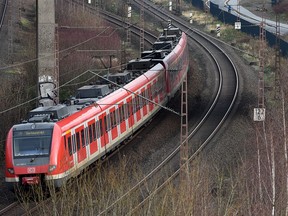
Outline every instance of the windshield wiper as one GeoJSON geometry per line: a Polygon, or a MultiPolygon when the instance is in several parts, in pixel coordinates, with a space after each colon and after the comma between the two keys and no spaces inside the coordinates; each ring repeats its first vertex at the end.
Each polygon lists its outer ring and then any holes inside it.
{"type": "Polygon", "coordinates": [[[38,154],[34,156],[36,156],[30,159],[30,163],[34,162],[36,158],[38,158],[39,157],[39,155],[42,155],[42,150],[44,150],[45,148],[38,148],[36,149],[38,151],[38,154]],[[40,151],[41,150],[41,152],[40,151]],[[41,154],[40,154],[41,153],[41,154]]]}

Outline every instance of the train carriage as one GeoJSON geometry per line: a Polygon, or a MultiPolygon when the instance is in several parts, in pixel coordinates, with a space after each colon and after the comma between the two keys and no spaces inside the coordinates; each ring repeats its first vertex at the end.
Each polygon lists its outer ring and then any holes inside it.
{"type": "MultiPolygon", "coordinates": [[[[85,168],[111,151],[132,135],[161,109],[161,105],[165,105],[180,87],[188,69],[188,52],[186,35],[177,29],[166,29],[158,41],[169,41],[169,49],[162,44],[159,50],[153,50],[143,54],[143,58],[130,61],[127,66],[126,73],[131,73],[136,78],[110,93],[98,98],[81,98],[70,105],[61,104],[51,107],[40,107],[29,112],[28,122],[14,125],[8,133],[6,144],[6,181],[11,188],[16,184],[21,185],[41,184],[47,181],[53,182],[56,187],[60,187],[63,183],[72,177],[76,176],[85,168]],[[82,99],[92,103],[80,104],[82,99]]],[[[90,86],[81,90],[91,90],[90,86]]]]}

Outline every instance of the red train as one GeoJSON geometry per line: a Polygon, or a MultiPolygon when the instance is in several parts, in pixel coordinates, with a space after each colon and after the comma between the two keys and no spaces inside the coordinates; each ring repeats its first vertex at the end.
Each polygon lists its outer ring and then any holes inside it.
{"type": "Polygon", "coordinates": [[[112,150],[136,131],[161,109],[159,105],[165,105],[180,87],[188,69],[189,60],[186,34],[176,28],[164,29],[164,30],[153,46],[152,50],[143,52],[140,59],[133,60],[128,63],[125,72],[107,76],[105,81],[98,85],[92,85],[79,88],[76,96],[69,105],[61,104],[50,107],[38,107],[29,113],[27,121],[13,126],[9,131],[6,143],[6,164],[5,179],[10,189],[17,185],[45,184],[52,181],[56,187],[60,187],[67,180],[78,175],[82,170],[112,150]],[[108,79],[111,84],[106,84],[108,79]]]}

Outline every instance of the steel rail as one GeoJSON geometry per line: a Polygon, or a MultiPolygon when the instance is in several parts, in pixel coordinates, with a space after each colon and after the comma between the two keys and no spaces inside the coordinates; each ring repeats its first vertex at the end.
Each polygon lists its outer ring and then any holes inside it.
{"type": "MultiPolygon", "coordinates": [[[[99,213],[99,215],[103,214],[108,211],[110,211],[112,207],[125,197],[132,193],[134,191],[138,188],[145,182],[149,179],[166,164],[178,153],[180,149],[180,145],[170,154],[156,167],[140,181],[115,201],[103,211],[99,213]]],[[[220,95],[221,89],[223,82],[222,76],[220,74],[219,84],[219,88],[213,102],[208,111],[205,115],[201,120],[200,122],[190,134],[188,138],[189,139],[193,138],[192,137],[203,124],[211,113],[215,106],[220,95]]],[[[221,124],[219,124],[219,125],[208,138],[198,149],[193,155],[194,159],[195,155],[199,153],[213,136],[215,135],[217,131],[221,126],[221,124]]],[[[216,65],[219,70],[219,73],[221,73],[220,65],[217,62],[213,55],[209,50],[204,47],[203,47],[211,56],[214,60],[216,65]]],[[[226,116],[222,119],[222,123],[231,110],[230,108],[229,108],[225,115],[226,116]]],[[[232,106],[236,98],[237,93],[236,95],[235,93],[234,98],[232,103],[230,106],[232,109],[232,106]]],[[[198,44],[202,46],[200,42],[198,44]]],[[[176,175],[174,173],[172,176],[176,175]]],[[[237,81],[237,85],[238,87],[238,83],[237,81]]],[[[176,170],[176,174],[178,173],[176,170]]]]}
{"type": "Polygon", "coordinates": [[[0,31],[1,31],[4,21],[4,20],[6,13],[8,4],[8,0],[5,0],[4,5],[2,12],[0,23],[0,31]]]}
{"type": "MultiPolygon", "coordinates": [[[[210,40],[206,40],[214,46],[221,52],[228,61],[227,63],[229,63],[235,74],[235,88],[234,93],[232,96],[231,101],[228,108],[219,122],[211,133],[203,143],[199,146],[197,148],[194,152],[189,158],[187,162],[188,163],[196,157],[203,149],[215,135],[227,118],[232,109],[237,97],[239,89],[239,77],[238,72],[234,64],[231,59],[218,45],[214,43],[210,40]]],[[[211,38],[211,36],[207,34],[201,32],[195,29],[191,29],[188,24],[172,16],[167,17],[167,13],[161,13],[161,11],[158,7],[157,13],[152,13],[159,17],[166,15],[165,16],[170,19],[173,18],[174,22],[176,22],[176,26],[186,31],[190,30],[194,33],[198,34],[200,36],[204,39],[211,38]]],[[[153,196],[161,190],[180,173],[181,167],[180,167],[155,190],[151,193],[135,208],[130,213],[134,213],[137,209],[145,204],[150,198],[150,196],[153,196]]],[[[215,108],[217,105],[213,103],[211,107],[210,107],[209,111],[201,121],[202,122],[207,121],[208,115],[211,115],[210,110],[215,108]]],[[[199,124],[189,135],[187,139],[189,140],[192,139],[196,132],[202,124],[199,124]]],[[[199,40],[195,39],[195,34],[193,37],[189,36],[194,40],[201,46],[205,46],[199,40]]],[[[155,9],[156,8],[152,5],[150,3],[148,7],[146,3],[145,5],[146,9],[151,9],[151,8],[155,9]]],[[[175,149],[175,151],[180,151],[180,146],[175,149]]],[[[220,104],[218,99],[217,103],[220,104]]],[[[209,53],[212,54],[210,50],[209,53]]],[[[217,97],[219,96],[217,92],[217,97]]],[[[219,63],[216,64],[219,66],[219,63]]],[[[181,145],[183,145],[184,141],[181,145]]]]}
{"type": "MultiPolygon", "coordinates": [[[[236,80],[236,88],[232,101],[223,117],[220,122],[215,128],[204,142],[198,148],[195,152],[190,158],[195,157],[195,155],[199,153],[204,147],[213,137],[219,129],[230,112],[236,99],[238,91],[239,86],[238,81],[238,76],[237,71],[233,63],[231,63],[232,67],[235,72],[236,80]]],[[[179,145],[171,154],[154,169],[142,180],[139,182],[128,191],[125,194],[115,201],[103,211],[100,214],[100,215],[108,211],[118,202],[137,188],[144,182],[160,169],[179,151],[180,147],[179,145]]],[[[173,19],[174,22],[177,23],[180,28],[188,34],[188,36],[198,43],[200,46],[204,46],[200,41],[194,38],[196,36],[191,37],[188,32],[191,31],[198,34],[201,37],[205,37],[208,35],[203,34],[195,29],[192,29],[185,24],[181,23],[183,22],[176,19],[170,15],[169,18],[165,12],[166,19],[173,19]]],[[[220,94],[221,88],[219,88],[215,98],[207,113],[205,115],[200,122],[192,132],[190,132],[189,139],[198,131],[208,118],[215,107],[220,94]]],[[[165,18],[161,17],[159,11],[153,14],[154,16],[158,16],[161,20],[165,20],[165,18]]],[[[146,0],[144,6],[146,10],[150,10],[154,6],[148,5],[147,7],[146,0]]],[[[220,82],[219,86],[222,87],[222,76],[220,76],[220,82]]],[[[224,53],[223,51],[218,49],[220,53],[224,53]]],[[[216,63],[218,68],[219,68],[219,63],[216,63]]],[[[209,50],[210,55],[213,54],[209,50]]],[[[112,16],[116,17],[115,15],[112,16]]],[[[133,1],[136,2],[138,1],[133,1]]],[[[138,2],[140,5],[139,1],[138,2]]]]}
{"type": "Polygon", "coordinates": [[[7,213],[10,211],[18,205],[19,205],[19,202],[17,201],[15,202],[14,202],[10,204],[4,208],[0,210],[0,216],[3,215],[3,216],[6,215],[11,215],[7,213]]]}
{"type": "MultiPolygon", "coordinates": [[[[205,146],[213,137],[219,129],[227,117],[231,110],[236,99],[238,91],[239,83],[238,79],[237,70],[235,71],[235,67],[233,63],[231,63],[233,68],[236,74],[236,89],[233,99],[223,117],[218,125],[208,137],[202,144],[194,153],[189,160],[192,160],[205,146]]],[[[180,149],[180,144],[171,154],[154,169],[142,180],[126,193],[109,206],[105,210],[100,213],[101,214],[110,210],[118,201],[122,199],[136,189],[140,187],[143,182],[147,181],[151,176],[165,165],[180,149]]],[[[193,136],[201,127],[205,122],[210,117],[212,112],[217,105],[217,100],[219,100],[220,94],[222,90],[219,87],[215,98],[207,113],[205,115],[200,122],[192,132],[190,132],[189,138],[190,140],[193,136]]],[[[194,38],[196,32],[200,37],[206,37],[206,35],[199,32],[195,29],[192,29],[186,25],[172,17],[169,16],[170,19],[173,18],[174,22],[178,23],[178,27],[179,27],[188,34],[189,38],[190,38],[197,42],[197,39],[194,38]],[[191,30],[193,37],[189,35],[191,30]]],[[[223,86],[223,75],[219,75],[219,86],[223,86]]],[[[179,173],[179,171],[175,171],[171,176],[171,178],[179,173]]],[[[165,14],[167,18],[160,18],[163,20],[168,19],[168,14],[166,10],[165,14]]],[[[220,63],[216,63],[218,69],[221,68],[220,63]]],[[[214,51],[209,51],[209,55],[215,54],[214,51]]],[[[199,40],[198,43],[201,46],[205,46],[199,40]]],[[[158,11],[154,16],[158,16],[160,11],[158,11]]],[[[216,51],[224,54],[223,50],[216,51]]],[[[157,191],[155,189],[155,194],[157,191]]],[[[146,0],[145,5],[146,7],[146,0]]],[[[214,57],[211,58],[215,59],[214,57]]]]}
{"type": "MultiPolygon", "coordinates": [[[[219,123],[207,138],[197,149],[189,158],[189,161],[193,160],[203,149],[215,135],[220,128],[221,127],[231,111],[236,100],[239,88],[239,79],[237,70],[234,64],[231,60],[229,56],[217,45],[214,42],[213,44],[225,57],[230,63],[233,70],[235,74],[235,90],[231,102],[219,123]]],[[[214,60],[216,65],[219,70],[220,75],[219,86],[216,96],[208,111],[195,128],[189,133],[188,139],[190,140],[200,128],[211,114],[212,110],[215,108],[217,101],[219,101],[220,94],[222,90],[223,84],[222,72],[219,64],[214,56],[211,51],[208,50],[200,41],[189,35],[188,31],[192,29],[186,24],[183,24],[181,20],[180,22],[173,18],[174,21],[179,24],[178,28],[179,27],[183,30],[185,30],[189,37],[198,43],[198,45],[203,47],[210,55],[214,60]]],[[[126,196],[133,192],[137,188],[139,188],[141,184],[145,182],[155,173],[160,169],[180,151],[180,145],[166,158],[154,169],[140,181],[128,191],[123,195],[115,201],[103,211],[98,215],[100,215],[108,211],[118,202],[126,196]]],[[[171,177],[166,180],[159,188],[159,190],[176,176],[179,174],[180,168],[171,175],[171,177]]],[[[211,36],[202,33],[194,28],[193,32],[204,38],[208,36],[209,39],[211,36]]],[[[157,13],[153,13],[154,16],[160,16],[160,13],[158,9],[157,13]]],[[[154,7],[150,4],[148,7],[145,5],[146,10],[154,7]]],[[[149,195],[146,199],[144,199],[141,205],[147,200],[149,199],[149,195]]],[[[158,192],[157,188],[154,193],[158,192]]],[[[171,17],[166,16],[170,19],[171,17]]],[[[138,1],[138,2],[140,6],[140,2],[138,1]]],[[[164,14],[167,15],[167,13],[164,14]]]]}

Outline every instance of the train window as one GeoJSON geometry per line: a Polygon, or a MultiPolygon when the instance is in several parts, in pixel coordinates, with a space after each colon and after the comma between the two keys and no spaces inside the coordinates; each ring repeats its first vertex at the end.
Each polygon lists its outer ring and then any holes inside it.
{"type": "Polygon", "coordinates": [[[141,107],[142,107],[146,104],[145,93],[145,89],[142,93],[141,91],[141,97],[142,95],[141,102],[142,100],[141,107]]]}
{"type": "Polygon", "coordinates": [[[135,109],[135,113],[138,109],[139,101],[138,100],[138,96],[136,95],[134,99],[135,105],[134,104],[135,109]]]}
{"type": "Polygon", "coordinates": [[[76,136],[74,133],[72,136],[72,150],[74,154],[76,151],[76,136]]]}
{"type": "MultiPolygon", "coordinates": [[[[94,122],[91,126],[92,130],[92,134],[94,141],[97,139],[96,132],[96,125],[94,122]]],[[[93,140],[90,140],[91,143],[93,140]]]]}
{"type": "Polygon", "coordinates": [[[72,147],[71,136],[69,136],[67,140],[68,142],[68,148],[69,154],[71,157],[72,153],[72,147]]]}
{"type": "Polygon", "coordinates": [[[88,126],[89,132],[89,141],[87,142],[92,143],[94,139],[93,134],[93,124],[92,124],[88,126]]]}
{"type": "Polygon", "coordinates": [[[119,106],[115,111],[115,119],[116,121],[115,122],[117,126],[120,122],[119,110],[119,106]]]}
{"type": "Polygon", "coordinates": [[[79,132],[76,132],[76,138],[77,152],[80,148],[80,136],[79,132]]]}
{"type": "Polygon", "coordinates": [[[124,108],[125,110],[125,119],[128,119],[129,117],[130,111],[130,107],[129,103],[126,103],[124,108]]]}
{"type": "Polygon", "coordinates": [[[110,114],[107,114],[107,116],[104,116],[104,120],[105,130],[107,132],[111,129],[110,114]]]}
{"type": "Polygon", "coordinates": [[[106,123],[107,119],[106,121],[106,116],[104,116],[102,124],[104,125],[102,125],[103,129],[103,133],[105,131],[107,131],[107,121],[106,123]]]}
{"type": "Polygon", "coordinates": [[[113,129],[116,125],[116,109],[113,113],[113,120],[112,127],[113,129]]]}
{"type": "Polygon", "coordinates": [[[123,104],[121,108],[122,108],[123,122],[126,118],[126,112],[127,108],[126,104],[123,104]]]}
{"type": "Polygon", "coordinates": [[[154,99],[155,98],[157,94],[156,89],[156,82],[154,82],[154,84],[152,86],[152,98],[154,99]]]}
{"type": "Polygon", "coordinates": [[[111,128],[113,129],[116,125],[115,111],[114,111],[111,113],[110,114],[111,128]]]}
{"type": "Polygon", "coordinates": [[[124,108],[123,103],[120,107],[120,122],[123,122],[125,119],[124,108]]]}
{"type": "MultiPolygon", "coordinates": [[[[153,99],[152,96],[151,87],[149,87],[148,90],[148,96],[150,97],[148,97],[151,101],[153,99]]],[[[151,102],[150,101],[150,103],[151,103],[151,102]]]]}
{"type": "Polygon", "coordinates": [[[140,110],[143,106],[143,102],[142,93],[141,91],[140,96],[138,96],[139,102],[139,108],[140,110]]]}
{"type": "Polygon", "coordinates": [[[130,100],[128,104],[128,117],[130,117],[133,113],[133,109],[132,100],[130,100]]]}
{"type": "Polygon", "coordinates": [[[134,111],[134,104],[133,106],[134,100],[131,100],[130,104],[129,105],[130,115],[129,116],[133,115],[134,111]]]}
{"type": "Polygon", "coordinates": [[[85,145],[89,145],[90,143],[89,130],[89,128],[87,127],[84,128],[85,140],[85,145]]]}
{"type": "Polygon", "coordinates": [[[142,100],[143,99],[139,96],[137,96],[137,110],[140,110],[142,105],[141,106],[142,100]]]}
{"type": "Polygon", "coordinates": [[[145,95],[145,104],[146,106],[149,102],[148,89],[146,89],[145,92],[144,97],[145,95]]]}
{"type": "Polygon", "coordinates": [[[85,135],[84,130],[81,130],[81,135],[82,147],[84,148],[86,143],[85,142],[85,135]]]}
{"type": "Polygon", "coordinates": [[[66,136],[66,135],[63,137],[64,141],[64,145],[65,151],[67,149],[66,136]]]}
{"type": "MultiPolygon", "coordinates": [[[[100,132],[100,136],[103,136],[105,128],[105,125],[104,126],[103,124],[103,120],[101,119],[99,119],[99,126],[100,132]]],[[[105,122],[104,120],[104,125],[105,123],[105,122]]]]}
{"type": "Polygon", "coordinates": [[[144,90],[141,94],[143,98],[142,99],[142,104],[143,102],[142,107],[146,104],[145,90],[144,90]]]}
{"type": "Polygon", "coordinates": [[[117,125],[116,112],[117,109],[116,108],[113,112],[113,119],[112,128],[115,128],[117,125]]]}
{"type": "Polygon", "coordinates": [[[122,121],[122,105],[119,105],[118,111],[119,119],[119,123],[123,122],[122,121]]]}
{"type": "Polygon", "coordinates": [[[129,101],[126,105],[127,111],[127,120],[129,118],[130,114],[130,105],[131,105],[129,101]]]}
{"type": "Polygon", "coordinates": [[[98,121],[96,121],[96,126],[95,124],[96,128],[95,127],[96,131],[96,139],[97,139],[101,136],[100,127],[100,122],[98,121]]]}

